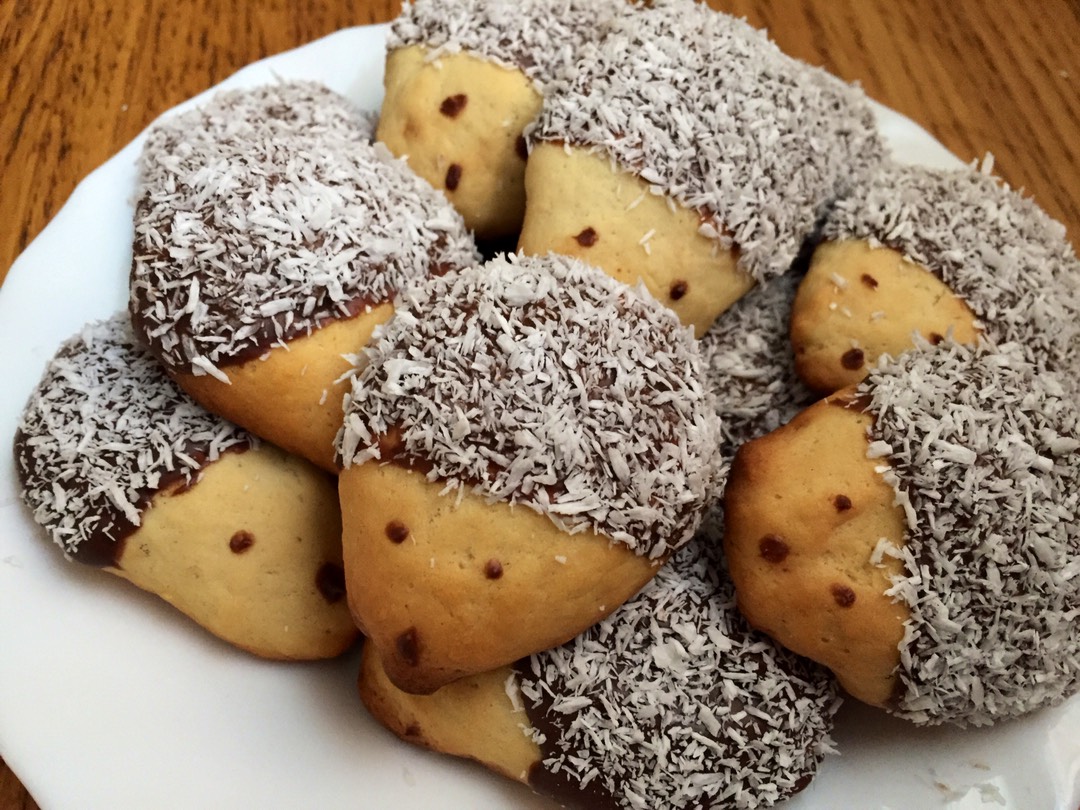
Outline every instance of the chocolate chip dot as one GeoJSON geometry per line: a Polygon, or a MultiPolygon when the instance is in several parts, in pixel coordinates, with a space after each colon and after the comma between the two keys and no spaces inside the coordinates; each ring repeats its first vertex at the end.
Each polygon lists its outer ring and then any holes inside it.
{"type": "Polygon", "coordinates": [[[245,530],[240,530],[233,534],[229,541],[229,547],[232,552],[237,554],[241,554],[247,551],[253,546],[255,539],[251,533],[245,530]]]}
{"type": "Polygon", "coordinates": [[[493,558],[486,563],[484,569],[485,576],[489,579],[495,580],[500,578],[503,574],[503,568],[500,562],[493,558]]]}
{"type": "Polygon", "coordinates": [[[857,348],[852,348],[843,354],[841,358],[841,363],[843,367],[849,370],[858,370],[864,365],[864,354],[862,350],[857,348]]]}
{"type": "Polygon", "coordinates": [[[416,723],[410,723],[406,728],[404,732],[406,737],[419,737],[421,734],[421,730],[420,726],[416,723]]]}
{"type": "Polygon", "coordinates": [[[326,562],[316,572],[315,585],[327,603],[334,604],[340,601],[346,594],[346,587],[344,571],[341,566],[335,563],[326,562]]]}
{"type": "Polygon", "coordinates": [[[874,277],[864,272],[861,276],[862,283],[871,289],[876,289],[880,283],[874,277]]]}
{"type": "Polygon", "coordinates": [[[929,341],[932,345],[937,346],[944,340],[944,336],[936,332],[932,332],[929,337],[929,341]]]}
{"type": "Polygon", "coordinates": [[[517,154],[523,161],[528,159],[528,146],[525,137],[522,135],[517,138],[515,146],[516,152],[517,154]]]}
{"type": "Polygon", "coordinates": [[[468,97],[464,94],[456,94],[451,96],[446,97],[442,102],[439,109],[442,114],[450,118],[456,118],[466,105],[468,97]]]}
{"type": "Polygon", "coordinates": [[[445,178],[445,188],[450,191],[456,190],[460,182],[462,174],[462,167],[456,163],[449,166],[445,178]]]}
{"type": "Polygon", "coordinates": [[[830,590],[835,601],[840,607],[847,608],[852,606],[856,600],[856,596],[853,590],[846,585],[836,583],[832,585],[830,590]]]}
{"type": "Polygon", "coordinates": [[[583,247],[590,247],[598,241],[598,233],[591,227],[587,227],[575,236],[576,241],[583,247]]]}
{"type": "Polygon", "coordinates": [[[420,645],[418,633],[415,627],[411,627],[399,635],[396,640],[396,648],[399,655],[405,662],[411,666],[418,666],[420,658],[420,645]]]}
{"type": "Polygon", "coordinates": [[[846,511],[852,508],[852,502],[848,496],[839,493],[833,500],[834,505],[837,511],[841,512],[846,511]]]}
{"type": "Polygon", "coordinates": [[[672,284],[669,290],[669,295],[672,300],[679,300],[685,296],[688,290],[688,285],[686,281],[678,280],[672,284]]]}
{"type": "Polygon", "coordinates": [[[385,528],[385,534],[394,544],[399,544],[408,538],[410,531],[408,527],[400,521],[395,520],[388,523],[385,528]]]}
{"type": "Polygon", "coordinates": [[[761,538],[759,542],[759,550],[760,556],[768,562],[773,563],[780,563],[787,557],[790,549],[786,541],[777,535],[769,534],[761,538]]]}

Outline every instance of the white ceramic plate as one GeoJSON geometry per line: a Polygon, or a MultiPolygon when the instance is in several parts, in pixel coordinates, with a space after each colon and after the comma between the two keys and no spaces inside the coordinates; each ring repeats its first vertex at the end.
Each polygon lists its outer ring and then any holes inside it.
{"type": "MultiPolygon", "coordinates": [[[[30,519],[18,499],[10,451],[0,450],[0,753],[46,810],[141,808],[401,808],[551,808],[552,804],[471,764],[429,754],[401,743],[368,718],[355,693],[356,656],[326,664],[288,665],[259,661],[219,643],[162,603],[107,575],[65,562],[30,519]]],[[[988,730],[916,729],[881,713],[851,705],[842,710],[836,736],[842,755],[828,759],[813,784],[786,808],[1053,808],[1075,810],[1080,806],[1080,698],[1063,706],[988,730]]],[[[131,202],[140,137],[84,181],[55,219],[14,265],[0,295],[0,446],[9,443],[25,400],[58,345],[90,319],[107,317],[125,305],[130,252],[131,202]]],[[[260,84],[279,77],[318,79],[373,111],[381,100],[385,26],[348,29],[302,48],[249,66],[222,84],[230,87],[260,84]]],[[[898,114],[880,108],[881,128],[901,159],[944,166],[958,161],[922,130],[898,114]]]]}

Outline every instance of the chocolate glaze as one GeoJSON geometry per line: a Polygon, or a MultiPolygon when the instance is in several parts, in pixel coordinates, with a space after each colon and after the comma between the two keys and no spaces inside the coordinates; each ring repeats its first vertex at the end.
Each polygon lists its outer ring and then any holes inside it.
{"type": "MultiPolygon", "coordinates": [[[[218,365],[222,367],[235,366],[263,356],[280,343],[303,337],[331,323],[348,320],[367,312],[385,302],[367,297],[358,297],[342,303],[339,310],[314,317],[312,326],[305,326],[299,318],[288,328],[281,330],[279,320],[269,317],[259,319],[251,342],[228,357],[219,359],[218,365]]],[[[144,285],[132,285],[130,314],[132,323],[141,339],[154,328],[144,315],[152,306],[153,293],[144,285]]],[[[146,347],[170,374],[187,373],[191,370],[185,365],[177,366],[161,348],[157,341],[146,341],[146,347]]],[[[215,309],[228,314],[234,323],[240,323],[247,319],[246,311],[238,300],[224,298],[215,302],[215,309]]],[[[177,321],[174,330],[181,340],[193,340],[190,315],[181,315],[177,321]]],[[[193,275],[201,280],[208,278],[209,269],[203,269],[193,275]]],[[[166,262],[168,258],[162,255],[151,261],[166,262]]]]}
{"type": "MultiPolygon", "coordinates": [[[[575,655],[606,654],[615,665],[575,691],[558,676],[550,679],[559,650],[539,654],[514,664],[529,722],[540,736],[541,761],[531,766],[527,780],[534,789],[572,808],[604,810],[637,806],[626,791],[648,791],[652,767],[674,770],[673,780],[720,777],[732,780],[712,787],[721,794],[745,776],[741,789],[752,791],[772,781],[781,800],[807,787],[821,754],[799,748],[788,758],[784,744],[810,747],[816,735],[827,733],[835,695],[826,672],[777,648],[750,628],[735,611],[732,584],[712,566],[719,565],[719,542],[699,536],[674,559],[670,580],[658,579],[604,621],[561,649],[573,650],[562,661],[577,661],[575,655]],[[660,766],[647,757],[646,772],[633,785],[623,779],[636,771],[615,772],[596,760],[597,775],[583,787],[573,768],[589,769],[566,760],[596,752],[579,751],[580,735],[567,747],[558,745],[580,719],[576,710],[555,710],[555,701],[580,694],[605,707],[600,714],[615,712],[648,740],[641,754],[665,737],[674,727],[716,741],[722,751],[705,754],[702,762],[683,766],[677,741],[660,766]],[[655,653],[647,642],[624,649],[615,639],[655,639],[656,627],[672,627],[689,623],[701,634],[718,629],[733,645],[725,652],[688,653],[683,673],[672,676],[651,662],[655,653]],[[635,692],[656,689],[661,700],[666,696],[661,682],[670,678],[678,682],[687,677],[700,686],[693,692],[704,705],[719,710],[712,730],[696,714],[681,716],[674,697],[650,726],[630,722],[635,692]],[[723,656],[723,670],[788,681],[786,688],[770,690],[771,700],[756,692],[752,684],[741,682],[734,690],[715,674],[716,656],[723,656]],[[811,723],[782,745],[765,716],[805,719],[809,713],[818,713],[821,724],[811,723]],[[537,672],[544,673],[542,685],[525,689],[538,681],[537,672]],[[720,611],[720,627],[712,626],[717,617],[709,610],[720,611]],[[766,753],[775,747],[776,758],[766,753]]],[[[671,805],[650,794],[654,806],[682,810],[730,807],[705,791],[686,803],[671,805]]],[[[588,659],[579,664],[592,672],[588,659]]],[[[574,664],[574,679],[582,675],[574,664]]]]}
{"type": "Polygon", "coordinates": [[[203,106],[156,123],[150,130],[140,162],[129,306],[136,329],[169,372],[204,373],[208,364],[218,368],[262,356],[276,345],[310,334],[328,323],[353,317],[390,300],[403,286],[443,267],[460,267],[477,259],[471,239],[444,196],[371,145],[372,123],[345,99],[314,83],[284,82],[259,88],[219,93],[203,106]],[[335,187],[311,212],[295,202],[314,183],[335,187]],[[193,324],[189,309],[195,303],[200,315],[193,324]]]}
{"type": "Polygon", "coordinates": [[[719,432],[710,397],[699,385],[697,347],[675,316],[661,305],[574,258],[552,254],[542,257],[512,255],[415,287],[366,352],[369,361],[354,378],[345,427],[337,439],[341,466],[374,461],[400,463],[436,482],[513,503],[528,503],[566,528],[592,522],[592,529],[630,547],[635,553],[661,557],[667,548],[689,540],[720,467],[712,434],[719,432]],[[388,384],[403,357],[430,365],[434,371],[404,388],[388,384]],[[531,345],[529,363],[519,363],[519,351],[509,349],[501,318],[515,337],[531,345]],[[470,413],[468,429],[459,435],[443,429],[454,412],[470,413]],[[648,494],[631,482],[633,469],[656,469],[648,494]],[[614,460],[602,448],[624,436],[629,438],[614,460]],[[515,426],[528,426],[534,438],[527,448],[515,426]],[[670,448],[679,465],[660,464],[670,448]],[[562,416],[556,423],[549,418],[555,408],[562,416]],[[519,300],[522,289],[536,291],[519,300]],[[590,492],[582,502],[577,493],[590,492]]]}
{"type": "Polygon", "coordinates": [[[70,558],[95,567],[118,567],[128,538],[136,531],[135,516],[143,514],[158,493],[179,495],[197,483],[213,452],[244,452],[255,445],[255,439],[234,426],[207,413],[179,390],[136,342],[123,313],[106,322],[88,325],[83,332],[66,342],[46,370],[23,413],[14,440],[15,466],[24,501],[34,510],[34,516],[70,558]],[[126,510],[116,503],[117,496],[131,506],[126,510]]]}
{"type": "MultiPolygon", "coordinates": [[[[71,560],[94,567],[122,568],[120,563],[126,547],[126,540],[139,529],[116,507],[98,509],[85,520],[94,527],[86,539],[66,554],[71,560]]],[[[160,484],[157,488],[139,487],[135,506],[141,515],[149,508],[154,497],[163,492],[187,490],[195,485],[207,465],[207,447],[188,444],[183,452],[198,462],[196,471],[168,471],[161,474],[160,484]]],[[[36,460],[28,445],[28,436],[21,430],[17,430],[14,443],[15,467],[21,486],[26,488],[42,475],[36,460]]],[[[77,492],[85,496],[89,491],[85,481],[70,479],[64,482],[65,491],[77,492]]],[[[231,447],[225,452],[244,452],[251,448],[250,444],[231,447]]]]}

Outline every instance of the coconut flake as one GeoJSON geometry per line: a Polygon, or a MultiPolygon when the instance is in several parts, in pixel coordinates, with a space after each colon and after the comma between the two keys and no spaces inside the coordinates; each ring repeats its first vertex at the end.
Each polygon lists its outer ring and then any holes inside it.
{"type": "Polygon", "coordinates": [[[285,82],[253,89],[219,92],[204,106],[160,120],[150,130],[140,159],[130,306],[135,324],[155,354],[171,371],[211,375],[228,382],[220,366],[254,357],[335,320],[349,317],[392,298],[400,287],[425,275],[477,261],[478,253],[460,218],[445,199],[379,144],[371,144],[372,121],[344,98],[313,82],[285,82]]]}
{"type": "Polygon", "coordinates": [[[134,338],[126,312],[105,321],[88,324],[81,332],[64,343],[47,367],[21,416],[15,442],[16,468],[22,487],[21,494],[38,522],[67,555],[77,555],[80,547],[97,536],[118,540],[141,524],[141,515],[162,480],[177,478],[189,484],[197,480],[201,469],[228,450],[256,446],[257,440],[234,425],[208,413],[182,393],[134,338]]]}
{"type": "Polygon", "coordinates": [[[1075,561],[1080,553],[1080,457],[1075,451],[1080,429],[1080,412],[1057,380],[1029,360],[1017,345],[964,347],[948,339],[935,348],[920,339],[916,350],[876,365],[859,389],[874,417],[871,439],[890,448],[883,476],[908,514],[908,529],[902,549],[876,547],[870,562],[878,565],[886,554],[902,559],[905,571],[894,579],[889,593],[911,609],[901,647],[899,678],[904,690],[895,712],[916,722],[983,725],[1059,702],[1080,690],[1080,582],[1075,561]]]}
{"type": "Polygon", "coordinates": [[[547,86],[543,109],[535,126],[528,131],[529,140],[571,144],[610,157],[619,167],[644,179],[654,192],[702,216],[702,233],[726,249],[738,245],[740,266],[759,281],[786,272],[827,204],[881,160],[883,149],[867,99],[860,90],[782,53],[765,35],[739,20],[689,0],[656,0],[618,16],[606,36],[583,44],[571,71],[547,86]]]}
{"type": "Polygon", "coordinates": [[[744,810],[769,806],[802,789],[833,746],[829,736],[839,697],[826,671],[777,647],[770,639],[751,630],[736,609],[734,592],[720,558],[720,521],[713,515],[708,530],[698,536],[636,596],[598,624],[564,646],[534,655],[515,665],[518,692],[532,723],[529,734],[542,740],[544,776],[531,782],[541,788],[557,783],[562,800],[587,787],[580,806],[663,808],[729,807],[744,810]]]}
{"type": "Polygon", "coordinates": [[[717,451],[720,427],[711,396],[701,384],[701,362],[696,342],[673,314],[644,292],[620,283],[578,260],[552,254],[548,257],[502,256],[483,266],[434,278],[405,290],[395,302],[396,315],[379,330],[354,380],[338,445],[343,466],[360,463],[377,452],[379,437],[396,427],[404,444],[397,457],[403,464],[419,459],[448,492],[470,486],[481,497],[529,505],[569,532],[592,530],[656,559],[689,540],[717,489],[722,469],[717,451]]]}

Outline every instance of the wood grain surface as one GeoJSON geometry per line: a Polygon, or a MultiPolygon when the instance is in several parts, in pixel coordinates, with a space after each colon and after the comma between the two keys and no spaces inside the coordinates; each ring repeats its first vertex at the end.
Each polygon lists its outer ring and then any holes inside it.
{"type": "MultiPolygon", "coordinates": [[[[54,216],[80,180],[128,143],[157,115],[223,79],[251,61],[303,44],[340,28],[390,20],[399,10],[399,0],[187,0],[181,3],[156,0],[121,5],[108,0],[0,1],[0,80],[4,89],[0,118],[0,282],[17,256],[54,216]]],[[[1075,245],[1080,231],[1080,5],[1076,0],[904,0],[709,0],[713,6],[748,18],[755,25],[767,27],[783,50],[862,84],[872,97],[917,121],[964,161],[994,153],[997,171],[1012,185],[1025,188],[1053,216],[1065,223],[1075,245]]],[[[11,771],[0,759],[0,810],[37,807],[11,771]]]]}

